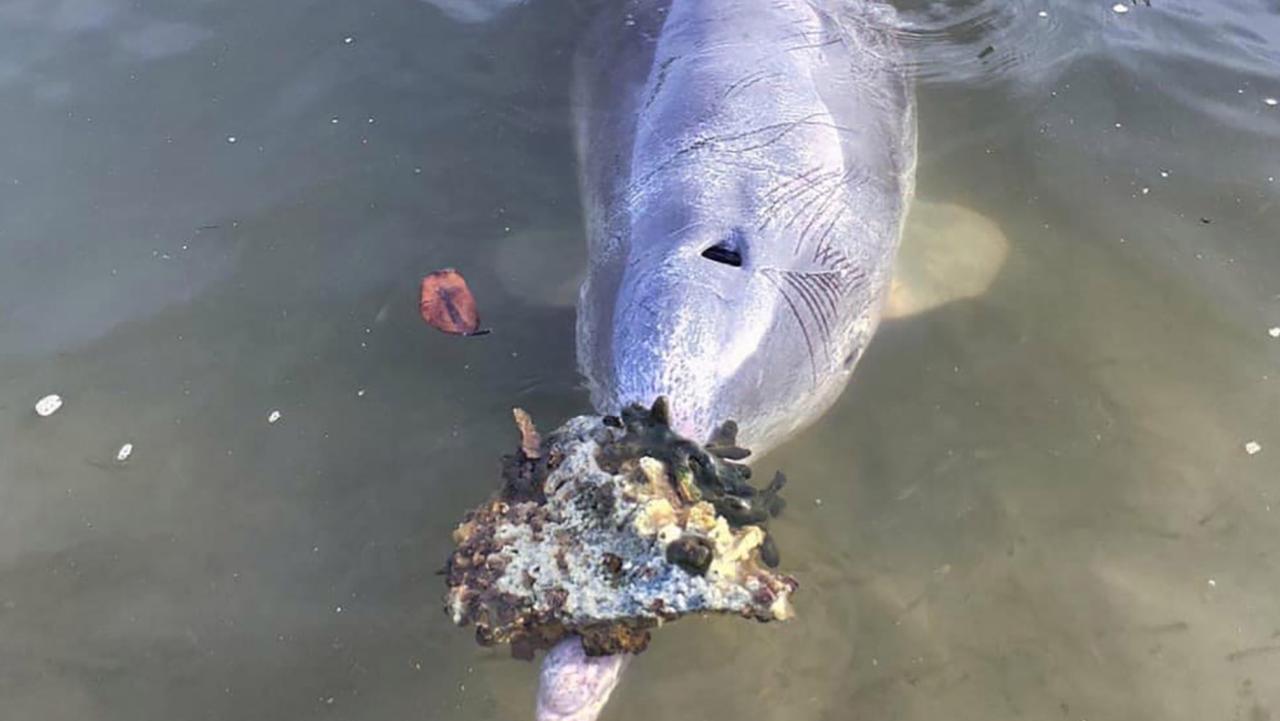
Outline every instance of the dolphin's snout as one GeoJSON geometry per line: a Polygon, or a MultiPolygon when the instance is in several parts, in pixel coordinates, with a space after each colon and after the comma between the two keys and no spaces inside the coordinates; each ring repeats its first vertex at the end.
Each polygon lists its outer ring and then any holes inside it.
{"type": "Polygon", "coordinates": [[[673,428],[680,434],[698,441],[705,441],[715,426],[724,419],[716,416],[724,412],[721,394],[725,381],[733,372],[733,358],[724,340],[736,332],[725,320],[729,313],[728,304],[716,289],[681,278],[656,273],[631,280],[621,297],[627,302],[618,305],[613,332],[613,364],[615,401],[619,408],[635,402],[647,406],[659,397],[668,398],[673,428]]]}

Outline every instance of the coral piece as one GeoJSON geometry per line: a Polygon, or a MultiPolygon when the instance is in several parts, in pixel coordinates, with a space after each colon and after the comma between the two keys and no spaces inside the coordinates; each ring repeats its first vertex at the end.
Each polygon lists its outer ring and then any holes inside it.
{"type": "Polygon", "coordinates": [[[786,479],[779,474],[765,490],[749,485],[750,468],[734,462],[748,453],[735,445],[736,427],[726,423],[706,449],[677,435],[669,427],[665,401],[660,398],[651,410],[635,405],[618,417],[578,416],[541,441],[527,413],[515,411],[522,447],[504,460],[504,486],[496,495],[469,513],[453,533],[456,547],[447,564],[446,610],[457,625],[474,625],[480,644],[510,643],[513,655],[527,659],[570,634],[580,635],[588,655],[638,653],[647,646],[650,629],[690,614],[725,613],[762,621],[785,620],[793,614],[789,598],[799,585],[792,577],[776,573],[777,550],[764,524],[783,507],[778,492],[786,479]]]}

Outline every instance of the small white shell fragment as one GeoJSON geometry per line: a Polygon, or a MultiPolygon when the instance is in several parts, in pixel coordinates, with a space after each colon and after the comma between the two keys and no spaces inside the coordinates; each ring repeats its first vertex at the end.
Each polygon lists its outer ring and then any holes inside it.
{"type": "Polygon", "coordinates": [[[679,539],[683,535],[683,530],[676,524],[673,523],[660,528],[657,533],[657,539],[660,545],[664,548],[679,539]]]}
{"type": "Polygon", "coordinates": [[[1269,329],[1268,332],[1269,336],[1273,338],[1280,338],[1280,326],[1276,326],[1269,329]]]}
{"type": "Polygon", "coordinates": [[[281,412],[277,410],[272,410],[268,416],[267,420],[269,424],[273,424],[280,420],[281,416],[281,412]]]}
{"type": "Polygon", "coordinates": [[[238,140],[237,136],[232,135],[227,137],[227,142],[231,144],[235,144],[238,140]]]}
{"type": "Polygon", "coordinates": [[[354,42],[354,37],[350,36],[348,36],[343,39],[344,44],[350,44],[354,42]]]}
{"type": "Polygon", "coordinates": [[[134,447],[132,443],[126,442],[121,446],[116,455],[116,461],[122,463],[128,460],[132,454],[134,447]]]}
{"type": "Polygon", "coordinates": [[[1255,455],[1262,450],[1262,446],[1256,441],[1250,440],[1244,444],[1244,450],[1249,455],[1255,455]]]}
{"type": "Polygon", "coordinates": [[[1280,104],[1280,100],[1277,100],[1277,98],[1271,97],[1266,97],[1263,102],[1268,106],[1274,107],[1280,104]]]}
{"type": "Polygon", "coordinates": [[[1114,12],[1117,14],[1124,14],[1129,12],[1129,7],[1122,3],[1117,3],[1112,6],[1113,13],[1114,12]]]}
{"type": "Polygon", "coordinates": [[[1044,10],[1042,10],[1038,12],[1038,17],[1043,18],[1047,18],[1048,16],[1048,12],[1044,10]]]}
{"type": "Polygon", "coordinates": [[[34,407],[35,412],[42,417],[46,417],[50,416],[59,410],[63,404],[63,400],[60,395],[54,394],[50,394],[38,400],[34,407]]]}
{"type": "Polygon", "coordinates": [[[1211,578],[1209,579],[1208,580],[1208,585],[1211,587],[1216,587],[1216,580],[1211,578]]]}

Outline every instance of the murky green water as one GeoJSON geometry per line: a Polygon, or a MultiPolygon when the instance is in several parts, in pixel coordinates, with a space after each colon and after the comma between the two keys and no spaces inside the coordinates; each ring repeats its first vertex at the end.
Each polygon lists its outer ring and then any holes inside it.
{"type": "MultiPolygon", "coordinates": [[[[457,25],[423,2],[8,0],[0,3],[0,693],[4,719],[511,719],[531,716],[535,668],[480,649],[438,611],[451,524],[496,483],[496,458],[514,441],[507,409],[518,403],[549,424],[588,407],[573,367],[571,290],[582,246],[566,104],[568,63],[578,22],[567,0],[540,0],[487,26],[457,25]],[[466,272],[494,334],[461,342],[428,331],[416,317],[415,283],[423,272],[451,264],[466,272]],[[57,415],[38,419],[31,406],[48,392],[66,399],[57,415]]],[[[885,323],[844,399],[821,424],[760,463],[789,470],[791,507],[774,528],[788,566],[802,581],[796,622],[763,627],[730,620],[681,623],[632,666],[607,712],[608,719],[1267,719],[1280,712],[1280,347],[1280,314],[1280,107],[1280,11],[1264,0],[1153,0],[1116,14],[1108,2],[910,4],[902,2],[921,82],[919,200],[954,211],[913,221],[908,236],[946,232],[937,219],[981,216],[1008,241],[1007,259],[984,294],[885,323]]]]}

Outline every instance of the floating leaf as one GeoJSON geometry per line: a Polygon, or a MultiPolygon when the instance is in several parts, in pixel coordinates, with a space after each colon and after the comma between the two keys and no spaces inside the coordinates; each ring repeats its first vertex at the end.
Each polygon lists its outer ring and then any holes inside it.
{"type": "Polygon", "coordinates": [[[424,321],[442,332],[458,335],[480,335],[490,332],[479,328],[479,317],[474,298],[463,276],[452,268],[436,271],[424,277],[421,285],[420,312],[424,321]]]}

